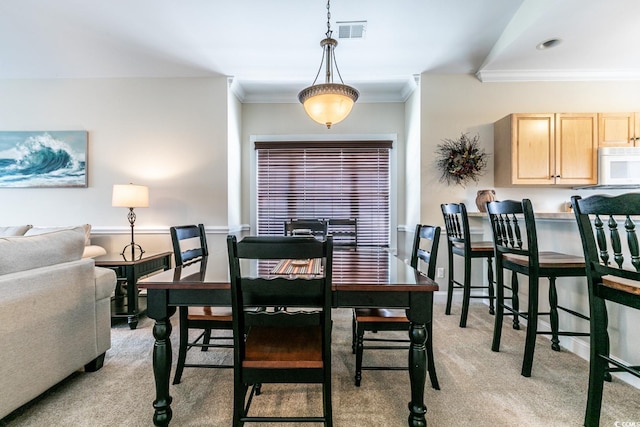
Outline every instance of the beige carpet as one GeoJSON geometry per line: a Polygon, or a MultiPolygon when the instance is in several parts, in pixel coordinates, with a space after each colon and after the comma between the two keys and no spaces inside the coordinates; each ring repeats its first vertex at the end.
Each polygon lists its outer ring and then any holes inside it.
{"type": "MultiPolygon", "coordinates": [[[[437,371],[442,390],[433,390],[428,382],[425,391],[428,425],[432,427],[453,426],[582,426],[585,406],[589,363],[567,351],[553,352],[547,339],[539,337],[532,376],[526,379],[520,375],[525,330],[516,331],[504,326],[501,353],[490,351],[493,318],[483,304],[472,305],[467,329],[458,328],[459,306],[451,316],[444,316],[444,306],[436,305],[434,332],[437,371]]],[[[40,397],[0,421],[0,426],[152,426],[154,390],[151,357],[153,343],[151,319],[143,317],[137,330],[132,331],[123,323],[112,328],[112,347],[101,370],[95,373],[78,372],[40,397]]],[[[407,425],[409,390],[408,374],[402,371],[365,371],[360,389],[353,385],[354,358],[350,346],[350,310],[343,309],[334,311],[333,391],[334,423],[336,427],[370,426],[399,427],[407,425]]],[[[232,370],[185,369],[181,385],[171,386],[173,415],[172,426],[226,427],[231,425],[232,370]]],[[[252,407],[290,414],[296,411],[320,413],[320,394],[317,386],[264,385],[264,394],[256,398],[252,407]]],[[[640,391],[616,379],[613,383],[606,385],[601,426],[640,425],[640,391]]],[[[406,363],[406,352],[376,352],[378,358],[396,359],[398,363],[406,363]]],[[[196,352],[189,353],[199,357],[214,357],[215,352],[196,352]]],[[[174,326],[173,341],[176,353],[177,328],[174,326]]]]}

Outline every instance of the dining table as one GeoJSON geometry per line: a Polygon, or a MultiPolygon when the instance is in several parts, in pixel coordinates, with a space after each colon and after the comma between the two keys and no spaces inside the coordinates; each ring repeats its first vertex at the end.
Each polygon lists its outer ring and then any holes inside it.
{"type": "MultiPolygon", "coordinates": [[[[339,308],[374,307],[385,308],[405,308],[410,324],[409,331],[408,370],[410,382],[410,393],[408,425],[412,427],[427,426],[426,416],[427,408],[424,401],[424,390],[427,372],[426,343],[428,330],[426,325],[432,321],[433,293],[438,290],[438,284],[385,248],[369,247],[359,247],[355,249],[342,249],[334,248],[332,272],[332,307],[339,308]]],[[[147,316],[154,320],[153,333],[155,340],[153,351],[153,370],[155,381],[156,397],[153,403],[154,412],[153,423],[157,426],[168,426],[172,417],[170,389],[170,375],[172,360],[172,351],[170,337],[172,330],[171,317],[179,306],[231,306],[231,295],[228,271],[223,271],[219,268],[207,268],[207,256],[199,261],[185,266],[174,268],[138,281],[138,287],[147,290],[147,316]]],[[[273,266],[251,266],[260,275],[274,274],[273,266]]]]}

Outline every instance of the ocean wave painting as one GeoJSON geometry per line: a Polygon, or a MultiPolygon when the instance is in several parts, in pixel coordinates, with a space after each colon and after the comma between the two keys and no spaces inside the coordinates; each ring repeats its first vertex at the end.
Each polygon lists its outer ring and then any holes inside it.
{"type": "Polygon", "coordinates": [[[86,159],[87,149],[87,131],[1,131],[0,136],[0,187],[87,187],[86,159]]]}

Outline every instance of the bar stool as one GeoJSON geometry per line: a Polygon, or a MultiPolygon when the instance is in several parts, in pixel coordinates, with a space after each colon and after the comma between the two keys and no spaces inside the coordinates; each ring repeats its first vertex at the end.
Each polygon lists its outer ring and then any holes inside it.
{"type": "Polygon", "coordinates": [[[509,311],[514,317],[514,326],[518,317],[528,319],[523,362],[521,374],[526,377],[531,376],[536,336],[540,334],[552,335],[552,350],[560,351],[559,336],[589,336],[589,333],[559,331],[558,309],[588,321],[589,317],[570,309],[558,305],[558,296],[556,286],[556,277],[586,277],[584,257],[555,252],[539,252],[535,219],[532,204],[528,198],[521,201],[510,200],[489,202],[487,206],[494,240],[496,264],[497,291],[496,312],[492,350],[499,351],[504,311],[509,311]],[[528,276],[528,305],[526,313],[521,311],[517,305],[518,283],[518,273],[528,276]],[[542,276],[549,279],[549,312],[539,312],[539,280],[542,276]],[[540,315],[550,315],[551,331],[538,331],[537,320],[540,315]],[[505,304],[504,288],[510,289],[514,299],[511,306],[505,304]],[[511,288],[504,284],[504,269],[512,271],[511,288]]]}
{"type": "Polygon", "coordinates": [[[462,310],[460,320],[460,327],[466,327],[470,300],[472,298],[489,299],[489,314],[494,314],[494,302],[495,298],[493,284],[494,282],[492,260],[494,256],[494,247],[492,241],[483,241],[475,242],[471,241],[466,206],[462,203],[441,204],[447,235],[448,265],[448,290],[445,314],[450,315],[454,289],[458,288],[463,290],[462,310]],[[487,260],[487,275],[488,283],[484,285],[471,285],[471,271],[472,259],[483,258],[487,260]],[[454,272],[454,255],[461,256],[464,261],[464,277],[462,282],[456,280],[454,272]],[[487,289],[489,295],[471,295],[472,289],[487,289]]]}
{"type": "Polygon", "coordinates": [[[572,203],[582,240],[582,244],[586,262],[586,271],[588,279],[591,322],[589,383],[584,426],[595,427],[599,425],[604,382],[610,379],[610,372],[626,372],[640,379],[640,366],[631,366],[611,357],[609,353],[608,316],[606,302],[640,310],[640,250],[637,233],[637,218],[640,213],[640,194],[628,193],[613,197],[598,195],[583,199],[578,196],[572,196],[572,203]]]}

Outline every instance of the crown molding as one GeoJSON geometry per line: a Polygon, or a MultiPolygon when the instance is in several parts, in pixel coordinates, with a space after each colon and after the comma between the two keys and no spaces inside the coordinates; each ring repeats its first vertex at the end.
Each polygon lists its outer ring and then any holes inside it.
{"type": "Polygon", "coordinates": [[[571,81],[631,81],[640,80],[640,70],[604,70],[600,71],[586,70],[481,70],[476,73],[476,77],[482,82],[531,82],[535,81],[544,82],[571,81]]]}

